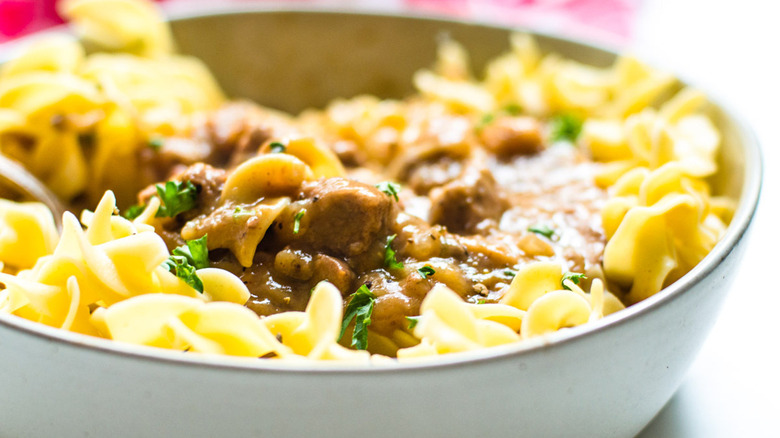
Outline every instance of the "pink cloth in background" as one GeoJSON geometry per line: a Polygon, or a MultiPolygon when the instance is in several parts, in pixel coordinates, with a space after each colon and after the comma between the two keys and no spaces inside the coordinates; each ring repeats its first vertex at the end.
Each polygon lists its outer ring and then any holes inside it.
{"type": "Polygon", "coordinates": [[[55,4],[57,0],[0,0],[0,42],[15,38],[53,26],[62,23],[62,20],[56,12],[55,4]]]}
{"type": "Polygon", "coordinates": [[[608,43],[621,45],[630,42],[634,25],[642,0],[404,0],[411,9],[455,15],[459,18],[472,18],[483,21],[522,26],[551,33],[602,41],[608,43]]]}
{"type": "MultiPolygon", "coordinates": [[[[340,0],[311,2],[317,5],[359,6],[362,10],[369,9],[373,6],[381,6],[382,10],[419,11],[453,16],[460,19],[473,18],[477,20],[529,27],[538,30],[621,45],[630,41],[632,28],[642,0],[340,0]]],[[[56,12],[56,0],[0,0],[0,43],[59,24],[63,21],[56,12]]],[[[156,0],[162,3],[177,3],[180,7],[190,0],[156,0]]],[[[247,2],[247,0],[221,0],[225,2],[247,2]]],[[[284,3],[266,0],[262,3],[284,3]]],[[[288,0],[300,4],[300,0],[288,0]]]]}

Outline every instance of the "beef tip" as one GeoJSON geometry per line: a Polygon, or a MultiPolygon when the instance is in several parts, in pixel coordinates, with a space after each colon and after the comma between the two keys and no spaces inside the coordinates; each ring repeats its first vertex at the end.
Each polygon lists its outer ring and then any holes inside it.
{"type": "Polygon", "coordinates": [[[352,284],[356,277],[354,273],[345,262],[336,258],[323,254],[317,254],[313,260],[313,269],[314,273],[312,279],[312,285],[315,285],[321,281],[328,281],[341,291],[344,296],[352,293],[352,284]]]}
{"type": "Polygon", "coordinates": [[[531,117],[502,117],[484,127],[479,136],[486,149],[500,157],[506,158],[518,155],[526,155],[540,152],[544,146],[542,134],[542,127],[538,120],[531,117]]]}
{"type": "Polygon", "coordinates": [[[234,167],[256,155],[260,146],[272,139],[286,137],[297,131],[290,118],[286,114],[245,102],[238,102],[224,105],[209,118],[205,124],[205,131],[201,135],[206,136],[209,142],[214,145],[213,155],[208,160],[220,166],[234,167]]]}
{"type": "Polygon", "coordinates": [[[498,221],[506,207],[506,201],[501,194],[491,173],[486,169],[479,170],[470,168],[458,179],[431,191],[430,197],[431,203],[430,218],[431,222],[446,226],[450,231],[461,234],[475,234],[482,230],[486,220],[498,221]]]}
{"type": "Polygon", "coordinates": [[[305,184],[302,191],[302,197],[306,200],[301,206],[306,209],[305,216],[301,226],[300,238],[314,248],[338,256],[353,256],[363,253],[382,236],[386,235],[388,219],[393,209],[393,200],[375,187],[342,178],[331,178],[305,184]]]}

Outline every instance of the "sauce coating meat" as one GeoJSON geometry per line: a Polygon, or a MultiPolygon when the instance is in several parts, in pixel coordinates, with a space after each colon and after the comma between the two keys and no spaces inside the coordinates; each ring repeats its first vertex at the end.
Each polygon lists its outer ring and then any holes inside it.
{"type": "MultiPolygon", "coordinates": [[[[593,184],[594,165],[570,144],[547,145],[541,122],[530,117],[503,117],[482,128],[462,116],[437,114],[429,118],[424,111],[418,111],[420,129],[406,139],[380,132],[376,134],[390,142],[378,158],[340,132],[316,132],[347,167],[347,177],[330,177],[302,183],[286,204],[280,204],[269,227],[253,231],[262,220],[241,219],[242,213],[276,200],[259,198],[254,204],[238,203],[221,199],[223,186],[231,168],[263,151],[271,154],[269,144],[289,133],[305,134],[305,127],[294,127],[289,120],[275,115],[271,116],[248,105],[232,105],[205,121],[200,140],[212,145],[209,163],[181,164],[171,178],[193,184],[198,191],[197,208],[166,221],[161,233],[171,249],[194,237],[208,234],[212,265],[231,271],[246,284],[252,296],[246,306],[262,316],[290,310],[304,310],[313,287],[323,279],[335,285],[345,298],[365,284],[376,297],[371,330],[388,336],[407,323],[405,317],[418,315],[421,301],[436,283],[443,283],[469,302],[497,302],[504,295],[518,267],[535,260],[555,259],[563,262],[570,271],[585,273],[600,266],[605,240],[599,213],[607,194],[593,184]],[[236,245],[246,245],[252,235],[259,235],[250,264],[236,258],[236,245]],[[381,190],[383,180],[399,182],[399,191],[381,190]]],[[[151,187],[140,194],[144,203],[155,193],[151,187]]]]}

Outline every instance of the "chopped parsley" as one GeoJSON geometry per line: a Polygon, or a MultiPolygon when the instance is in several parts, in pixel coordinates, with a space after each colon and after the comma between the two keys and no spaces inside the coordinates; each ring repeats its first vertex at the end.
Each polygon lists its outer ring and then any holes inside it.
{"type": "Polygon", "coordinates": [[[503,109],[503,111],[507,114],[511,116],[517,116],[521,114],[522,112],[522,107],[519,105],[515,103],[511,103],[506,105],[503,109]]]}
{"type": "Polygon", "coordinates": [[[485,304],[486,302],[486,300],[484,299],[479,299],[477,302],[477,304],[485,304]]]}
{"type": "Polygon", "coordinates": [[[202,237],[194,240],[186,241],[186,245],[179,246],[173,250],[173,255],[185,257],[189,263],[197,269],[205,268],[209,266],[207,240],[207,234],[202,237]]]}
{"type": "Polygon", "coordinates": [[[293,234],[298,234],[300,230],[300,224],[301,220],[306,212],[305,208],[299,211],[294,217],[293,234]]]}
{"type": "Polygon", "coordinates": [[[503,273],[505,275],[512,278],[516,276],[516,272],[512,270],[506,269],[508,270],[504,270],[503,273]]]}
{"type": "Polygon", "coordinates": [[[273,153],[283,153],[286,151],[286,147],[283,143],[277,142],[273,142],[271,143],[270,144],[270,152],[273,153]]]}
{"type": "Polygon", "coordinates": [[[419,321],[420,317],[421,316],[406,316],[406,320],[409,322],[408,327],[408,329],[413,330],[417,325],[419,321]]]}
{"type": "Polygon", "coordinates": [[[481,118],[475,126],[475,129],[478,133],[482,131],[484,128],[495,120],[495,115],[491,113],[485,113],[481,118]]]}
{"type": "Polygon", "coordinates": [[[178,214],[195,208],[197,199],[197,187],[189,181],[183,182],[173,181],[169,181],[163,186],[157,183],[156,188],[161,204],[156,214],[156,217],[174,217],[178,214]]]}
{"type": "Polygon", "coordinates": [[[430,266],[424,266],[416,271],[425,279],[435,274],[435,270],[430,266]]]}
{"type": "Polygon", "coordinates": [[[143,205],[138,204],[130,207],[122,213],[123,217],[129,220],[133,220],[142,214],[146,207],[143,205]]]}
{"type": "Polygon", "coordinates": [[[203,293],[203,283],[197,275],[195,270],[209,267],[208,257],[207,240],[207,234],[201,238],[189,241],[184,245],[175,248],[170,256],[162,265],[198,292],[203,293]]]}
{"type": "Polygon", "coordinates": [[[574,143],[578,137],[582,129],[583,121],[578,117],[572,114],[564,114],[553,117],[550,122],[551,134],[551,139],[553,142],[564,141],[574,143]]]}
{"type": "Polygon", "coordinates": [[[393,240],[394,240],[396,236],[395,234],[388,237],[387,242],[385,246],[384,261],[384,266],[389,269],[402,269],[405,265],[401,262],[397,261],[396,256],[396,252],[393,250],[391,245],[393,240]]]}
{"type": "Polygon", "coordinates": [[[401,188],[399,184],[387,181],[379,183],[375,185],[375,187],[389,196],[395,199],[396,202],[399,201],[398,193],[400,192],[401,188]]]}
{"type": "Polygon", "coordinates": [[[156,151],[160,149],[161,149],[164,144],[164,142],[163,138],[159,137],[154,137],[149,139],[147,143],[150,148],[156,151]]]}
{"type": "Polygon", "coordinates": [[[233,212],[232,217],[233,215],[233,219],[238,220],[246,217],[250,217],[255,215],[255,212],[252,210],[245,210],[241,207],[236,207],[233,212]]]}
{"type": "Polygon", "coordinates": [[[368,288],[364,283],[356,292],[351,295],[345,313],[342,323],[341,331],[338,339],[341,340],[347,328],[353,319],[355,320],[355,325],[352,336],[351,345],[359,350],[366,350],[368,334],[367,328],[371,323],[371,317],[373,310],[376,297],[368,288]]]}
{"type": "Polygon", "coordinates": [[[571,280],[575,284],[579,284],[581,280],[584,280],[588,278],[584,274],[578,273],[566,272],[563,276],[561,280],[561,284],[565,290],[572,290],[565,284],[565,280],[571,280]]]}
{"type": "Polygon", "coordinates": [[[530,226],[527,230],[534,233],[547,237],[549,240],[556,232],[547,225],[535,225],[534,226],[530,226]]]}

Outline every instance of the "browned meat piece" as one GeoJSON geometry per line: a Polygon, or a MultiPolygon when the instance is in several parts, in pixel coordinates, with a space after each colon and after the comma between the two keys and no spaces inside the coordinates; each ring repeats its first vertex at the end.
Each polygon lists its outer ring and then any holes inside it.
{"type": "Polygon", "coordinates": [[[383,235],[386,234],[387,225],[394,202],[391,198],[374,187],[344,178],[331,178],[305,184],[301,195],[306,200],[301,206],[307,210],[301,221],[300,237],[302,241],[316,249],[325,251],[338,256],[354,256],[364,252],[383,235]]]}
{"type": "Polygon", "coordinates": [[[480,230],[480,225],[486,220],[498,221],[506,207],[506,202],[489,170],[468,169],[462,177],[444,186],[432,190],[430,195],[431,203],[430,218],[431,222],[446,226],[450,232],[465,234],[477,234],[480,230]]]}
{"type": "Polygon", "coordinates": [[[502,117],[484,127],[481,132],[480,138],[487,150],[501,157],[532,154],[541,151],[544,147],[541,124],[536,119],[529,117],[502,117]]]}
{"type": "Polygon", "coordinates": [[[355,274],[345,262],[336,258],[321,254],[314,256],[313,265],[313,271],[312,284],[315,285],[321,281],[327,281],[331,283],[342,292],[342,295],[348,295],[353,292],[352,285],[355,278],[355,274]]]}
{"type": "Polygon", "coordinates": [[[213,114],[206,122],[204,135],[214,146],[214,152],[209,161],[221,166],[234,167],[252,157],[256,154],[260,146],[272,139],[286,137],[297,131],[289,117],[283,113],[260,107],[247,102],[239,102],[225,105],[213,114]]]}
{"type": "Polygon", "coordinates": [[[353,141],[347,140],[339,140],[331,143],[329,146],[338,157],[341,162],[347,167],[357,167],[362,165],[367,160],[365,152],[353,141]]]}
{"type": "Polygon", "coordinates": [[[196,119],[193,123],[193,131],[188,137],[168,137],[154,138],[155,147],[140,148],[137,153],[140,172],[139,179],[145,184],[168,179],[183,167],[199,162],[204,162],[218,167],[229,168],[234,167],[256,154],[260,146],[272,139],[288,137],[298,131],[287,114],[265,108],[246,102],[234,102],[225,105],[206,116],[196,119]]]}

